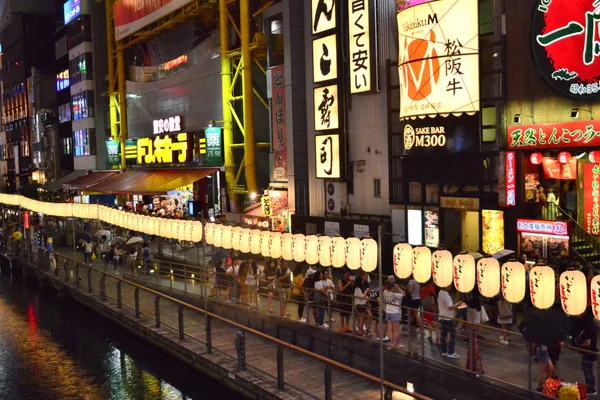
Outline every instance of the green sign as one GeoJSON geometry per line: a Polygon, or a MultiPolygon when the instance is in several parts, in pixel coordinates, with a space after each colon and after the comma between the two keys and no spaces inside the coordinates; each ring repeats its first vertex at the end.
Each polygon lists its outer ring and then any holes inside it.
{"type": "Polygon", "coordinates": [[[108,157],[108,165],[112,167],[117,166],[117,168],[120,164],[120,146],[119,141],[113,140],[111,140],[106,142],[107,151],[108,157]]]}
{"type": "Polygon", "coordinates": [[[204,130],[206,145],[206,162],[209,164],[218,165],[222,165],[224,162],[222,131],[221,127],[209,127],[204,130]]]}

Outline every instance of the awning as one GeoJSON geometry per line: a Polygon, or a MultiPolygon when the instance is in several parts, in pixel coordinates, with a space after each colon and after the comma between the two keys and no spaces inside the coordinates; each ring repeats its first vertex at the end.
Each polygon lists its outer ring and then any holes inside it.
{"type": "Polygon", "coordinates": [[[85,175],[83,175],[69,181],[67,181],[63,184],[65,188],[67,188],[79,190],[83,190],[102,182],[112,177],[117,174],[117,171],[109,171],[107,172],[91,172],[85,175]]]}
{"type": "Polygon", "coordinates": [[[44,189],[51,192],[58,190],[62,187],[64,183],[78,178],[87,173],[89,171],[82,170],[78,170],[80,171],[75,171],[70,173],[54,182],[49,183],[44,186],[44,189]]]}
{"type": "Polygon", "coordinates": [[[112,177],[89,188],[95,192],[118,194],[143,195],[161,195],[178,188],[189,185],[196,181],[200,180],[220,170],[216,168],[206,168],[202,169],[178,169],[162,170],[158,169],[154,170],[150,169],[144,170],[128,170],[112,177]]]}

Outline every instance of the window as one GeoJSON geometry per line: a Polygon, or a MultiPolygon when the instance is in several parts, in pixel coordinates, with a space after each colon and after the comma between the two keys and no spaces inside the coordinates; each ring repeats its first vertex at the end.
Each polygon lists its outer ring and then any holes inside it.
{"type": "Polygon", "coordinates": [[[71,49],[75,47],[84,42],[92,42],[91,29],[91,20],[89,15],[81,15],[77,20],[70,23],[69,29],[70,47],[71,49]]]}
{"type": "Polygon", "coordinates": [[[64,138],[62,139],[61,140],[61,154],[64,155],[71,155],[72,153],[72,138],[64,138]]]}
{"type": "Polygon", "coordinates": [[[71,84],[75,85],[76,84],[85,80],[93,80],[93,70],[92,53],[84,53],[80,55],[69,61],[70,78],[71,84]]]}
{"type": "Polygon", "coordinates": [[[61,38],[55,42],[55,55],[56,59],[58,59],[68,54],[68,50],[67,45],[68,47],[67,41],[67,37],[66,35],[61,38]]]}
{"type": "Polygon", "coordinates": [[[381,197],[381,179],[374,179],[373,181],[374,197],[379,198],[381,197]]]}
{"type": "Polygon", "coordinates": [[[76,157],[83,156],[87,156],[95,154],[95,129],[85,129],[83,130],[79,130],[74,132],[74,148],[76,157]]]}
{"type": "Polygon", "coordinates": [[[71,121],[71,106],[70,102],[65,104],[61,105],[58,107],[59,111],[59,123],[63,123],[71,121]]]}
{"type": "Polygon", "coordinates": [[[70,85],[69,74],[69,70],[67,69],[57,74],[56,86],[56,90],[59,91],[63,90],[69,87],[70,85]]]}
{"type": "Polygon", "coordinates": [[[93,91],[87,91],[78,94],[72,97],[72,119],[77,120],[94,116],[94,100],[93,91]]]}

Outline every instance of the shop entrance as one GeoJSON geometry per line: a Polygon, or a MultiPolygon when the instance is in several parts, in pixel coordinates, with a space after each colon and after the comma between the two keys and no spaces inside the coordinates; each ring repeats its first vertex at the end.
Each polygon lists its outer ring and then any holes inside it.
{"type": "Polygon", "coordinates": [[[444,209],[444,243],[447,249],[454,252],[465,251],[470,252],[474,252],[478,251],[480,241],[479,212],[475,211],[467,211],[455,209],[444,209]]]}

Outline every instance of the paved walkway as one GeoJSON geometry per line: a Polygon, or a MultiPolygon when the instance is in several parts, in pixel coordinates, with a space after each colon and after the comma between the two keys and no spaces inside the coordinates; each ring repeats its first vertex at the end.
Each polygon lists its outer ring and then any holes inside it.
{"type": "MultiPolygon", "coordinates": [[[[480,327],[480,338],[479,342],[485,377],[524,388],[528,388],[528,363],[530,359],[525,342],[519,334],[513,335],[509,345],[505,346],[499,342],[500,331],[490,326],[484,325],[480,327]]],[[[166,291],[172,291],[192,297],[199,298],[210,289],[201,283],[198,276],[191,277],[192,272],[186,271],[187,279],[183,279],[184,273],[177,265],[161,262],[161,274],[146,275],[141,273],[132,276],[131,269],[119,266],[118,273],[128,278],[151,287],[158,287],[166,291]],[[169,275],[171,268],[174,275],[169,275]]],[[[466,369],[468,344],[465,333],[458,329],[456,351],[461,358],[457,360],[452,360],[441,355],[441,350],[435,345],[436,333],[431,339],[428,331],[423,335],[413,331],[410,335],[404,330],[401,335],[401,343],[404,347],[403,351],[409,351],[444,364],[451,368],[466,369]]],[[[581,356],[576,350],[564,348],[561,353],[557,371],[562,379],[569,382],[583,382],[583,376],[580,368],[581,356]]],[[[202,252],[192,248],[184,253],[188,264],[196,264],[198,259],[202,259],[202,252]]],[[[269,315],[266,296],[258,296],[258,309],[253,312],[269,315]]],[[[284,318],[298,322],[297,304],[287,304],[286,311],[289,315],[284,318]]],[[[531,386],[534,390],[537,386],[537,364],[531,359],[531,386]]],[[[339,314],[334,311],[330,320],[331,330],[340,331],[339,314]]],[[[173,260],[183,262],[184,251],[175,249],[173,260]]],[[[171,247],[163,246],[163,257],[172,257],[171,247]]],[[[278,299],[273,299],[274,316],[278,313],[280,305],[278,299]]],[[[73,249],[56,249],[68,257],[72,257],[73,249]]],[[[208,261],[212,253],[210,249],[206,249],[204,259],[208,261]]],[[[77,261],[83,261],[83,253],[77,252],[77,261]]],[[[93,265],[103,267],[104,263],[96,259],[93,265]]],[[[386,351],[394,351],[389,344],[385,343],[386,351]]],[[[175,318],[177,314],[173,313],[168,317],[166,312],[165,318],[175,318]]],[[[150,315],[154,313],[153,308],[144,311],[150,315]]],[[[364,340],[376,340],[374,332],[372,337],[364,340]]],[[[315,322],[311,314],[308,322],[315,322]]],[[[212,297],[209,301],[219,301],[212,297]]],[[[306,308],[304,314],[305,319],[307,315],[306,308]]],[[[112,270],[111,264],[108,270],[112,270]]]]}

